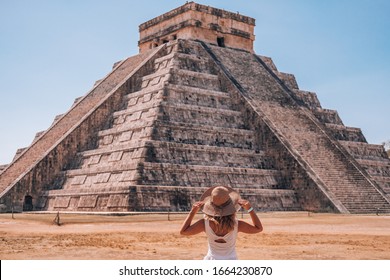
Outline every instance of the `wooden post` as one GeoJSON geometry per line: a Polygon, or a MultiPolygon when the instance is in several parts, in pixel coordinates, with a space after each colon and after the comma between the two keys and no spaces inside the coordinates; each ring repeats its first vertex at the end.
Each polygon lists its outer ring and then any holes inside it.
{"type": "Polygon", "coordinates": [[[12,194],[11,197],[11,207],[12,219],[16,219],[14,217],[14,199],[12,194]]]}
{"type": "Polygon", "coordinates": [[[60,216],[59,211],[58,211],[56,216],[53,221],[53,223],[54,223],[58,226],[60,226],[61,225],[60,220],[60,216]]]}

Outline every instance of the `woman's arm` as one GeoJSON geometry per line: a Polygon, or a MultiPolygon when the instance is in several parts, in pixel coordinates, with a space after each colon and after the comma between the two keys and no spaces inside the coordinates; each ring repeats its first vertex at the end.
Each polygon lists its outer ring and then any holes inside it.
{"type": "Polygon", "coordinates": [[[205,202],[201,201],[199,202],[194,203],[190,212],[186,218],[184,222],[180,231],[181,236],[182,235],[194,235],[204,231],[205,229],[204,223],[204,219],[202,219],[196,222],[192,225],[191,224],[194,217],[203,205],[204,203],[205,202]]]}
{"type": "Polygon", "coordinates": [[[262,231],[263,229],[262,223],[248,201],[246,200],[239,200],[239,202],[238,202],[244,209],[248,211],[252,208],[252,209],[249,213],[252,220],[253,225],[250,224],[243,221],[238,221],[238,231],[241,232],[251,234],[258,233],[262,231]]]}

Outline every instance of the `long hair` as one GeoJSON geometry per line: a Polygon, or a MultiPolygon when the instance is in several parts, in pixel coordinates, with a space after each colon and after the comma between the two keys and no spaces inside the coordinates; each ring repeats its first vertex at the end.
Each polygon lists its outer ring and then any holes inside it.
{"type": "Polygon", "coordinates": [[[227,216],[215,216],[205,215],[206,220],[214,222],[217,228],[217,232],[225,232],[227,233],[233,230],[234,229],[235,221],[235,212],[234,214],[227,216]]]}

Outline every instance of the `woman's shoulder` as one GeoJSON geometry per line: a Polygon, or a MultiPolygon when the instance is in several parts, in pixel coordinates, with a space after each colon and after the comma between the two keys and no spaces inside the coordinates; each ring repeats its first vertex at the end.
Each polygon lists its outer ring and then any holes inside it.
{"type": "Polygon", "coordinates": [[[249,233],[249,234],[258,233],[262,231],[262,229],[259,229],[252,225],[244,221],[240,220],[238,222],[238,232],[249,233]]]}

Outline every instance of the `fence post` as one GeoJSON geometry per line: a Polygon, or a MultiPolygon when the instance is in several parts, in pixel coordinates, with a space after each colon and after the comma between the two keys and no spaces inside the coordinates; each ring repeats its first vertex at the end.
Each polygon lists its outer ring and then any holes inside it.
{"type": "Polygon", "coordinates": [[[55,217],[53,222],[58,226],[60,226],[61,225],[60,220],[60,215],[58,210],[56,217],[55,217]]]}

